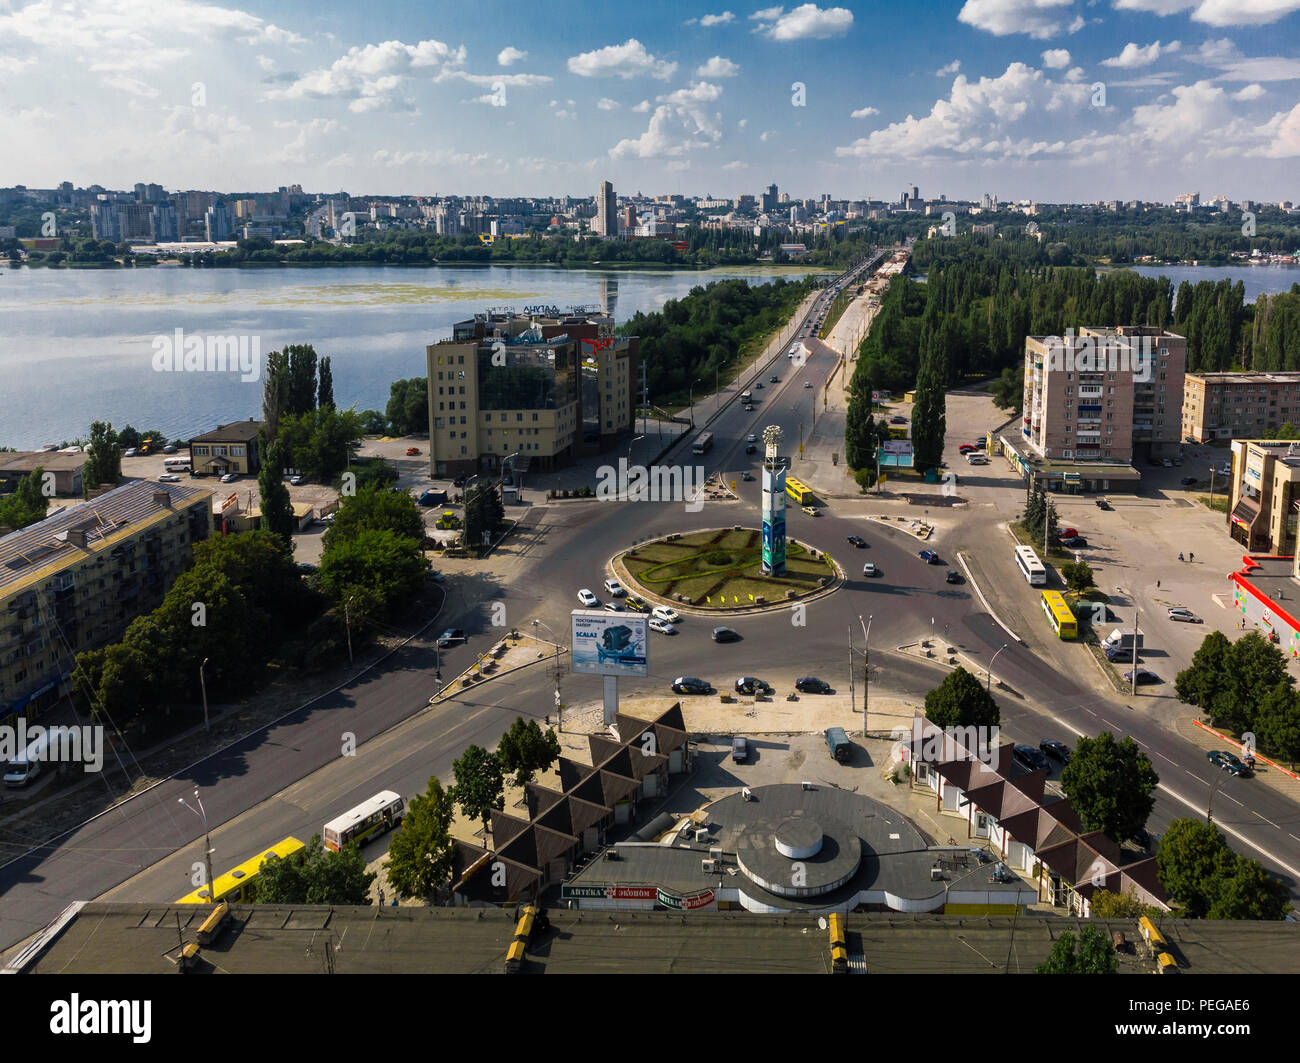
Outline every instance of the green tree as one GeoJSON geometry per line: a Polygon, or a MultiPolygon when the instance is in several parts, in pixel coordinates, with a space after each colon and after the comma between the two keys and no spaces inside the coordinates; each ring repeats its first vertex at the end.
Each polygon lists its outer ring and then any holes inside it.
{"type": "Polygon", "coordinates": [[[283,538],[263,529],[233,535],[213,536],[194,545],[194,569],[219,572],[239,588],[252,607],[266,613],[278,627],[294,626],[310,618],[317,609],[313,596],[304,589],[301,573],[294,563],[292,549],[283,538]]]}
{"type": "Polygon", "coordinates": [[[288,358],[288,377],[287,412],[293,414],[309,414],[315,410],[318,390],[317,381],[317,355],[312,345],[287,345],[284,350],[288,358]]]}
{"type": "Polygon", "coordinates": [[[435,898],[448,884],[454,868],[455,845],[449,831],[454,815],[453,795],[444,789],[437,777],[430,777],[426,794],[413,797],[399,829],[391,839],[386,867],[387,879],[400,896],[406,898],[435,898]]]}
{"type": "Polygon", "coordinates": [[[1226,680],[1231,642],[1222,632],[1214,631],[1207,635],[1194,655],[1191,666],[1178,673],[1175,680],[1175,690],[1180,700],[1206,710],[1226,687],[1226,680]]]}
{"type": "Polygon", "coordinates": [[[1144,826],[1154,805],[1154,791],[1159,781],[1149,759],[1128,735],[1118,743],[1111,732],[1104,731],[1094,738],[1081,737],[1071,758],[1061,775],[1061,786],[1087,830],[1100,830],[1117,842],[1130,837],[1144,826]]]}
{"type": "Polygon", "coordinates": [[[946,367],[933,343],[923,351],[917,373],[912,425],[914,460],[917,469],[923,471],[938,468],[941,463],[946,429],[945,387],[946,367]]]}
{"type": "Polygon", "coordinates": [[[480,550],[484,545],[484,532],[492,536],[504,521],[504,510],[496,482],[489,482],[475,485],[465,497],[464,541],[467,548],[480,550]]]}
{"type": "Polygon", "coordinates": [[[424,434],[429,431],[428,412],[428,379],[421,377],[395,381],[390,386],[390,396],[385,413],[393,434],[401,436],[424,434]]]}
{"type": "Polygon", "coordinates": [[[1082,592],[1095,585],[1094,575],[1092,570],[1086,562],[1067,561],[1061,567],[1061,571],[1068,587],[1077,592],[1082,592]]]}
{"type": "Polygon", "coordinates": [[[521,787],[532,780],[537,772],[548,770],[562,752],[553,728],[543,732],[535,720],[524,721],[522,717],[518,717],[500,741],[496,752],[504,772],[514,773],[514,785],[521,787]]]}
{"type": "Polygon", "coordinates": [[[1024,370],[1022,366],[1018,368],[1008,367],[1003,369],[999,378],[988,388],[997,407],[1019,414],[1022,410],[1024,390],[1024,370]]]}
{"type": "Polygon", "coordinates": [[[1164,914],[1162,910],[1142,903],[1137,897],[1135,888],[1131,887],[1123,895],[1106,890],[1098,890],[1093,894],[1090,904],[1092,919],[1136,919],[1144,915],[1152,917],[1164,914]]]}
{"type": "Polygon", "coordinates": [[[317,407],[323,409],[333,409],[335,405],[334,401],[331,360],[329,356],[321,357],[319,366],[317,407]]]}
{"type": "Polygon", "coordinates": [[[1227,656],[1226,687],[1217,694],[1209,706],[1210,721],[1216,726],[1239,734],[1254,729],[1258,708],[1265,698],[1280,682],[1290,686],[1295,682],[1288,670],[1285,656],[1258,631],[1252,631],[1232,644],[1227,656]]]}
{"type": "Polygon", "coordinates": [[[1287,682],[1280,682],[1261,700],[1255,717],[1254,726],[1258,748],[1274,757],[1288,761],[1293,771],[1297,760],[1300,756],[1300,698],[1287,682]]]}
{"type": "Polygon", "coordinates": [[[1282,920],[1291,907],[1287,887],[1280,879],[1271,874],[1256,860],[1237,855],[1230,871],[1222,873],[1214,880],[1212,897],[1205,917],[1211,919],[1282,920]]]}
{"type": "MultiPolygon", "coordinates": [[[[265,423],[266,439],[271,440],[278,439],[280,420],[288,410],[290,384],[288,355],[283,351],[270,351],[267,355],[264,377],[263,400],[263,419],[265,423]]],[[[289,449],[285,456],[286,460],[296,465],[295,456],[289,449]]]]}
{"type": "Polygon", "coordinates": [[[272,859],[263,864],[254,883],[252,903],[291,905],[369,905],[369,887],[378,875],[366,871],[366,862],[358,846],[351,843],[338,852],[324,849],[321,835],[313,835],[305,849],[286,857],[272,859]]]}
{"type": "Polygon", "coordinates": [[[46,514],[49,499],[44,492],[44,468],[38,465],[28,474],[20,479],[14,492],[0,499],[0,525],[16,530],[43,519],[46,514]]]}
{"type": "Polygon", "coordinates": [[[1036,974],[1115,974],[1118,968],[1117,959],[1111,944],[1100,930],[1093,926],[1083,926],[1076,941],[1075,935],[1070,931],[1063,931],[1053,944],[1048,959],[1037,967],[1036,974]]]}
{"type": "Polygon", "coordinates": [[[351,616],[365,615],[372,609],[379,616],[391,616],[406,607],[422,589],[429,566],[421,551],[419,542],[385,529],[365,529],[351,538],[332,544],[322,555],[319,572],[321,586],[334,602],[342,604],[359,595],[367,607],[353,609],[351,616]]]}
{"type": "Polygon", "coordinates": [[[297,525],[288,490],[284,483],[284,469],[282,445],[278,440],[270,442],[265,448],[258,479],[261,501],[262,527],[290,542],[297,525]]]}
{"type": "Polygon", "coordinates": [[[870,380],[859,382],[855,381],[846,414],[845,435],[845,459],[850,468],[857,470],[875,467],[875,424],[872,418],[871,384],[870,380]]]}
{"type": "Polygon", "coordinates": [[[121,447],[110,423],[96,421],[91,424],[90,440],[85,449],[87,460],[83,470],[83,484],[86,498],[91,490],[102,485],[117,486],[121,478],[121,447]]]}
{"type": "Polygon", "coordinates": [[[323,545],[326,550],[335,544],[352,539],[362,531],[387,530],[401,537],[421,542],[424,535],[423,519],[415,502],[406,491],[392,490],[378,486],[366,485],[358,488],[355,495],[343,497],[333,523],[324,536],[323,545]]]}
{"type": "Polygon", "coordinates": [[[455,781],[452,791],[455,802],[467,818],[481,821],[486,843],[486,836],[491,811],[504,808],[504,775],[501,762],[497,755],[476,745],[472,745],[453,763],[453,774],[455,781]]]}
{"type": "Polygon", "coordinates": [[[1214,900],[1216,880],[1223,874],[1232,874],[1236,858],[1220,832],[1212,825],[1188,818],[1173,820],[1163,837],[1156,855],[1157,875],[1169,898],[1182,907],[1186,917],[1197,918],[1205,916],[1214,900]]]}
{"type": "Polygon", "coordinates": [[[993,727],[1000,722],[1000,708],[984,686],[960,665],[945,677],[939,686],[927,693],[925,700],[925,717],[938,727],[974,726],[993,727]]]}

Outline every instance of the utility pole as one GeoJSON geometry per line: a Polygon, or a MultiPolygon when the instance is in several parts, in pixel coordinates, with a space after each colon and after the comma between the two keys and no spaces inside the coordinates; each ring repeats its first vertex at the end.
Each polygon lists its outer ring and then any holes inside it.
{"type": "Polygon", "coordinates": [[[1135,697],[1136,691],[1139,653],[1138,652],[1138,627],[1137,610],[1135,609],[1134,627],[1133,634],[1133,642],[1131,654],[1131,695],[1135,697]]]}
{"type": "Polygon", "coordinates": [[[848,662],[849,668],[850,694],[850,705],[856,705],[856,700],[854,680],[854,672],[851,622],[848,626],[848,651],[849,657],[848,662]]]}
{"type": "Polygon", "coordinates": [[[642,358],[641,363],[641,370],[643,398],[643,433],[647,431],[648,421],[649,406],[648,399],[648,369],[646,361],[642,358]]]}
{"type": "Polygon", "coordinates": [[[1214,485],[1215,469],[1212,463],[1210,469],[1210,482],[1209,507],[1213,512],[1214,485]]]}
{"type": "Polygon", "coordinates": [[[204,670],[209,659],[205,657],[200,666],[200,677],[203,705],[205,731],[209,730],[209,717],[204,674],[204,670]]]}
{"type": "Polygon", "coordinates": [[[1043,560],[1045,565],[1048,560],[1049,548],[1050,520],[1050,500],[1048,499],[1046,489],[1044,489],[1044,549],[1043,560]]]}
{"type": "Polygon", "coordinates": [[[350,619],[349,610],[350,598],[345,599],[345,624],[350,666],[353,662],[353,655],[350,631],[350,619]]]}
{"type": "Polygon", "coordinates": [[[194,798],[197,805],[197,809],[187,804],[184,798],[178,798],[178,802],[200,817],[204,830],[204,858],[208,889],[208,902],[215,904],[215,878],[212,871],[211,858],[212,849],[210,841],[208,824],[205,811],[200,800],[197,786],[194,791],[194,798]]]}
{"type": "Polygon", "coordinates": [[[860,623],[863,623],[864,637],[864,686],[863,729],[864,740],[867,736],[868,730],[869,695],[869,633],[870,623],[873,617],[869,616],[864,624],[860,615],[859,617],[860,623]]]}

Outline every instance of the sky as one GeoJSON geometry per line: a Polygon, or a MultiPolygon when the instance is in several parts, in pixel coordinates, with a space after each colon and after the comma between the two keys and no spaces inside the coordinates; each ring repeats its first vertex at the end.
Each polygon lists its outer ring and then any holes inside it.
{"type": "Polygon", "coordinates": [[[619,193],[733,196],[775,183],[794,197],[894,199],[912,184],[928,197],[1085,202],[1134,198],[1169,202],[1181,191],[1267,201],[1300,197],[1300,0],[936,0],[766,7],[641,0],[633,7],[608,2],[479,0],[466,4],[376,0],[362,7],[333,0],[0,0],[0,186],[50,187],[64,180],[124,189],[144,180],[175,190],[258,191],[299,183],[306,191],[380,195],[593,195],[599,180],[611,180],[619,193]]]}

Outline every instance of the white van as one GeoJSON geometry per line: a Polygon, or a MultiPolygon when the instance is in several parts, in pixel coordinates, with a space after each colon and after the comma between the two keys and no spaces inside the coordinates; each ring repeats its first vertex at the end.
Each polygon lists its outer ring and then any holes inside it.
{"type": "Polygon", "coordinates": [[[616,579],[609,578],[605,580],[603,586],[607,593],[615,597],[625,596],[625,590],[616,579]]]}
{"type": "Polygon", "coordinates": [[[37,738],[30,742],[20,755],[6,765],[4,770],[3,781],[7,788],[22,788],[39,776],[49,733],[45,731],[37,738]]]}

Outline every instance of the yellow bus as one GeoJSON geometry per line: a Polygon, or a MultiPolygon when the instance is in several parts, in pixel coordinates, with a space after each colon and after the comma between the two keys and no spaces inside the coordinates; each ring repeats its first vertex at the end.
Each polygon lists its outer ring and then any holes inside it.
{"type": "Polygon", "coordinates": [[[814,498],[813,491],[797,479],[792,477],[786,477],[786,492],[798,505],[803,505],[814,498]]]}
{"type": "Polygon", "coordinates": [[[888,430],[891,439],[901,440],[908,438],[908,427],[904,425],[891,425],[888,430]]]}
{"type": "Polygon", "coordinates": [[[1042,608],[1058,637],[1063,640],[1077,638],[1078,632],[1076,618],[1062,595],[1056,591],[1043,591],[1041,595],[1042,608]]]}
{"type": "Polygon", "coordinates": [[[216,902],[242,903],[250,899],[252,894],[251,886],[255,883],[262,865],[268,860],[287,857],[305,849],[305,843],[293,837],[289,837],[264,850],[256,856],[244,862],[225,874],[217,876],[214,891],[205,886],[179,899],[177,904],[206,904],[216,902]]]}

